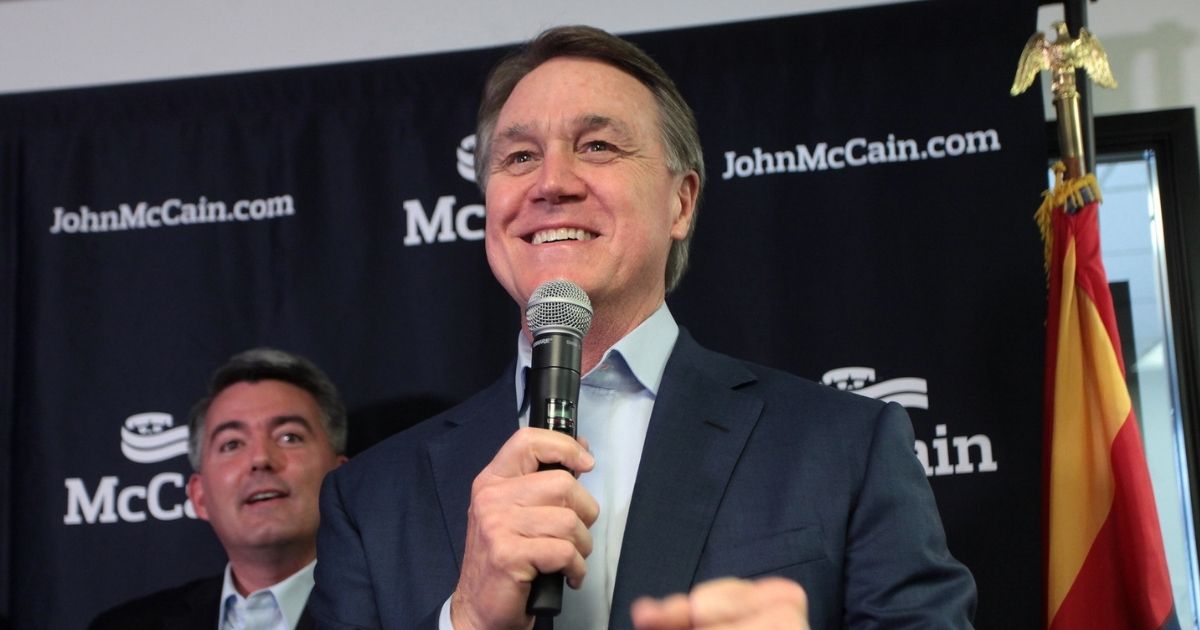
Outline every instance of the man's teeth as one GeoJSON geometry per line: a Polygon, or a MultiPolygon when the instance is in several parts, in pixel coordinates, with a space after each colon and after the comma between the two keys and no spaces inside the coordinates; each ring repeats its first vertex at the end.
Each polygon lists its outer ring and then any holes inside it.
{"type": "Polygon", "coordinates": [[[535,233],[532,239],[532,243],[536,245],[542,243],[569,240],[587,241],[595,237],[593,234],[584,230],[575,228],[558,228],[554,229],[543,230],[535,233]]]}
{"type": "Polygon", "coordinates": [[[264,500],[276,498],[284,496],[284,493],[277,491],[266,491],[253,494],[249,497],[248,502],[252,503],[264,500]]]}

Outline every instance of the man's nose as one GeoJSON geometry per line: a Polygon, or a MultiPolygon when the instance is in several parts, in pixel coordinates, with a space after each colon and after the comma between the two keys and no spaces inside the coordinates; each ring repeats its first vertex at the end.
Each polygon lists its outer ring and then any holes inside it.
{"type": "Polygon", "coordinates": [[[268,438],[263,440],[256,440],[251,447],[251,466],[253,471],[277,470],[279,466],[280,456],[278,445],[268,438]]]}
{"type": "Polygon", "coordinates": [[[547,151],[541,164],[536,192],[539,198],[553,204],[558,204],[581,199],[586,195],[586,186],[578,171],[579,164],[572,151],[563,149],[547,151]]]}

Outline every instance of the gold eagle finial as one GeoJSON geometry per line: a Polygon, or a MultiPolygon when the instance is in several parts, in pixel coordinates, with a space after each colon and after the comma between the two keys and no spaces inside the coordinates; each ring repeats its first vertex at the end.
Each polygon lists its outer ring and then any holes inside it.
{"type": "Polygon", "coordinates": [[[1057,34],[1056,41],[1050,44],[1041,32],[1034,34],[1028,41],[1021,55],[1016,75],[1009,93],[1015,96],[1026,90],[1040,71],[1049,69],[1053,75],[1052,91],[1059,98],[1075,91],[1074,71],[1080,67],[1099,85],[1109,88],[1116,88],[1117,84],[1110,67],[1107,56],[1099,40],[1084,28],[1079,28],[1079,38],[1072,38],[1069,34],[1066,24],[1060,21],[1052,24],[1057,34]]]}

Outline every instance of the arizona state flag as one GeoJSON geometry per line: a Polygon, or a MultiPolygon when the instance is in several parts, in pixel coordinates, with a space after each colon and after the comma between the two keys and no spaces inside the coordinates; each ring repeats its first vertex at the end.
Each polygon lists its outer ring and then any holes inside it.
{"type": "Polygon", "coordinates": [[[1059,168],[1056,185],[1037,214],[1045,239],[1049,280],[1049,305],[1047,322],[1044,474],[1046,511],[1045,552],[1047,599],[1047,626],[1052,629],[1159,628],[1174,620],[1172,594],[1156,510],[1138,426],[1126,385],[1112,300],[1101,258],[1098,223],[1099,192],[1093,174],[1064,183],[1059,168]]]}

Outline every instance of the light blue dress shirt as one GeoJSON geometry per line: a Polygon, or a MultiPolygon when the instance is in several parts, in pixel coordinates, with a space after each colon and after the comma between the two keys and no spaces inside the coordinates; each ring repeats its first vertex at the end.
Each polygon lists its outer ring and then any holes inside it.
{"type": "Polygon", "coordinates": [[[313,575],[317,560],[313,560],[303,568],[279,583],[252,593],[246,598],[238,592],[234,583],[230,564],[226,565],[217,629],[222,630],[232,629],[236,630],[247,629],[294,630],[304,609],[315,582],[313,575]]]}

